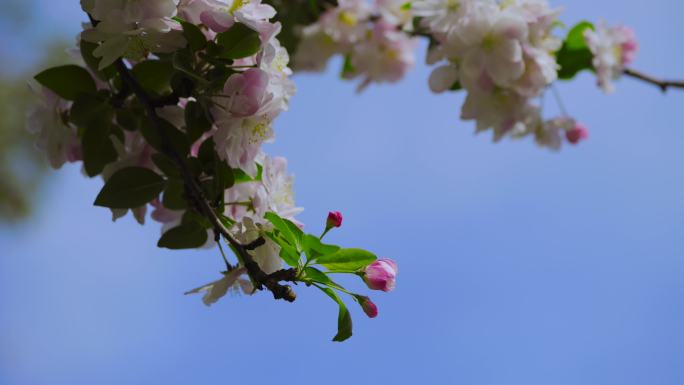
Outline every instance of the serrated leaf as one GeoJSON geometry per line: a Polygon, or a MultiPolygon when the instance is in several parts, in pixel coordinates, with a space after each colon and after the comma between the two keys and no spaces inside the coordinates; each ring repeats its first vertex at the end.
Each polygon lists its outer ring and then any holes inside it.
{"type": "Polygon", "coordinates": [[[88,71],[82,67],[74,65],[65,65],[51,68],[50,68],[36,75],[35,78],[39,83],[52,91],[61,97],[67,100],[75,100],[80,95],[86,93],[94,94],[97,90],[96,85],[92,77],[88,71]]]}
{"type": "Polygon", "coordinates": [[[363,249],[349,248],[341,249],[331,254],[325,255],[315,259],[316,263],[325,267],[331,271],[344,272],[353,272],[363,268],[377,259],[377,257],[372,253],[363,249]]]}
{"type": "Polygon", "coordinates": [[[159,240],[157,246],[161,248],[176,249],[185,249],[198,248],[204,245],[208,239],[208,234],[206,229],[196,222],[187,222],[173,228],[164,233],[159,240]]]}
{"type": "Polygon", "coordinates": [[[239,59],[251,56],[257,53],[261,47],[261,41],[258,33],[241,23],[236,23],[228,30],[217,35],[217,42],[220,48],[220,52],[218,56],[227,59],[239,59]]]}
{"type": "Polygon", "coordinates": [[[158,197],[165,187],[167,182],[163,178],[153,171],[149,169],[140,167],[128,167],[115,172],[106,183],[98,195],[94,203],[97,206],[107,207],[117,209],[128,209],[140,207],[158,197]]]}

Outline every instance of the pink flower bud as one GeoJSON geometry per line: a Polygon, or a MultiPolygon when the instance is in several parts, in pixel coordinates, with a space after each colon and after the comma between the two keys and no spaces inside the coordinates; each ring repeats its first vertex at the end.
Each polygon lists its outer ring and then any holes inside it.
{"type": "Polygon", "coordinates": [[[361,296],[357,297],[361,306],[363,310],[369,318],[375,318],[378,314],[378,310],[376,305],[371,301],[369,297],[361,296]]]}
{"type": "Polygon", "coordinates": [[[366,267],[363,273],[363,279],[371,290],[381,290],[387,292],[392,291],[395,287],[398,270],[397,264],[392,259],[379,259],[366,267]]]}
{"type": "Polygon", "coordinates": [[[566,132],[566,137],[569,142],[573,144],[576,144],[583,140],[587,139],[589,135],[588,130],[583,124],[577,123],[574,127],[566,132]]]}
{"type": "Polygon", "coordinates": [[[340,227],[342,224],[342,218],[343,220],[342,214],[338,211],[330,211],[328,215],[326,223],[326,228],[340,227]]]}

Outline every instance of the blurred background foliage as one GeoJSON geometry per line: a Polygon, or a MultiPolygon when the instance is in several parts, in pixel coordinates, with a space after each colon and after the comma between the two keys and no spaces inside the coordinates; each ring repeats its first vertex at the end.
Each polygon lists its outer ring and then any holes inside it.
{"type": "Polygon", "coordinates": [[[31,11],[35,5],[33,0],[3,0],[3,10],[0,14],[0,32],[3,36],[0,41],[0,222],[15,222],[29,215],[33,207],[32,203],[46,175],[47,164],[41,153],[35,148],[34,139],[26,130],[26,116],[34,100],[34,95],[28,85],[28,80],[42,68],[68,60],[66,50],[70,43],[59,36],[44,36],[31,30],[35,25],[31,11]],[[32,41],[31,45],[25,42],[32,41]]]}

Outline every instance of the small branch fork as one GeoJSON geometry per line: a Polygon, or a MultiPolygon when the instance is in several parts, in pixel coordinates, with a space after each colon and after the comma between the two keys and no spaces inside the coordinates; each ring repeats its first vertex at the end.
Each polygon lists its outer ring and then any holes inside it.
{"type": "MultiPolygon", "coordinates": [[[[131,90],[134,95],[141,101],[153,126],[159,133],[163,142],[164,153],[172,159],[180,169],[189,197],[199,213],[206,217],[212,225],[215,233],[223,236],[235,251],[239,259],[243,264],[257,289],[261,290],[265,287],[272,292],[275,299],[283,299],[291,303],[296,299],[296,295],[290,286],[280,284],[281,281],[296,282],[296,271],[292,269],[283,269],[270,274],[264,272],[249,252],[264,244],[265,240],[261,237],[244,246],[232,234],[216,213],[204,195],[200,186],[188,166],[184,158],[177,153],[168,143],[168,139],[163,135],[162,122],[156,111],[156,107],[168,104],[171,100],[158,101],[151,98],[140,84],[134,77],[120,58],[113,64],[121,77],[125,89],[131,90]]],[[[97,25],[97,21],[89,16],[93,25],[97,25]]]]}
{"type": "Polygon", "coordinates": [[[662,92],[666,92],[670,88],[679,88],[684,89],[684,81],[680,81],[664,80],[658,79],[644,73],[628,68],[623,70],[624,75],[637,79],[656,86],[661,89],[662,92]]]}

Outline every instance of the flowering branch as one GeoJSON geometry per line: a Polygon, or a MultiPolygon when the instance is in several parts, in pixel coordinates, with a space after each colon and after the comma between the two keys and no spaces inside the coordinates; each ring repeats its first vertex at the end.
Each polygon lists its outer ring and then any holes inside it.
{"type": "MultiPolygon", "coordinates": [[[[168,144],[168,138],[164,135],[164,131],[161,127],[161,121],[155,109],[156,104],[127,68],[122,59],[117,59],[114,64],[123,82],[129,87],[144,106],[150,121],[160,135],[166,155],[174,161],[179,169],[184,180],[188,195],[200,213],[211,222],[215,232],[221,234],[228,242],[243,263],[250,277],[256,284],[256,288],[260,290],[265,286],[272,292],[275,299],[283,299],[291,303],[296,299],[296,295],[290,286],[280,284],[279,280],[286,280],[295,281],[288,276],[280,272],[276,272],[272,274],[266,274],[248,252],[263,244],[264,240],[260,238],[248,245],[244,245],[237,241],[220,219],[203,194],[198,184],[184,159],[168,144]]],[[[94,19],[92,25],[96,25],[94,19]]]]}
{"type": "MultiPolygon", "coordinates": [[[[32,129],[46,139],[41,144],[56,169],[66,162],[82,161],[87,176],[102,176],[105,182],[93,205],[110,209],[115,220],[129,212],[143,225],[148,207],[153,208],[151,218],[166,225],[156,246],[175,250],[199,248],[216,241],[226,266],[220,279],[189,291],[185,294],[205,293],[202,300],[208,307],[233,290],[250,294],[267,288],[275,298],[293,302],[297,296],[287,282],[301,282],[321,290],[338,305],[338,331],[333,340],[342,341],[352,336],[351,315],[339,294],[351,296],[371,319],[377,315],[377,306],[366,296],[352,292],[330,279],[333,272],[351,274],[362,278],[371,289],[388,291],[395,287],[396,264],[382,262],[370,251],[322,243],[324,234],[342,224],[341,212],[330,212],[323,235],[306,234],[295,217],[302,209],[295,206],[292,188],[293,177],[287,174],[287,160],[266,155],[260,145],[273,137],[272,122],[287,106],[294,93],[288,53],[279,40],[281,24],[268,20],[277,15],[275,9],[258,1],[234,2],[228,10],[223,2],[160,0],[141,2],[115,2],[96,0],[81,3],[91,22],[77,40],[83,63],[49,68],[34,76],[44,102],[31,117],[32,129]],[[224,239],[239,261],[235,265],[229,262],[221,245],[224,239]]],[[[308,18],[319,16],[315,6],[308,18]]]]}
{"type": "Polygon", "coordinates": [[[684,81],[661,80],[641,72],[628,68],[623,71],[624,75],[625,75],[645,82],[656,86],[660,88],[662,92],[666,92],[670,88],[680,88],[684,89],[684,81]]]}

